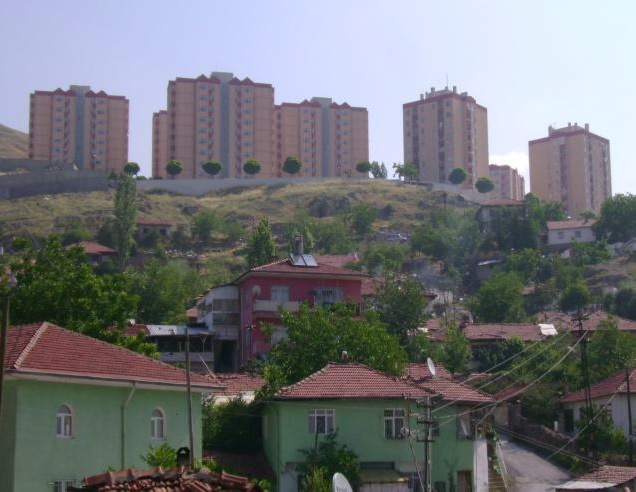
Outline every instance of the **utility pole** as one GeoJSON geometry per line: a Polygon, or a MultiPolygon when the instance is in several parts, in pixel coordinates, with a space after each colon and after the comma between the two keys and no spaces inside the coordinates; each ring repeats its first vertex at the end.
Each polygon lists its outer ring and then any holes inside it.
{"type": "MultiPolygon", "coordinates": [[[[583,329],[583,321],[589,318],[588,316],[579,311],[576,316],[572,318],[572,321],[577,322],[578,329],[573,331],[577,336],[581,337],[581,362],[584,386],[585,397],[587,413],[587,417],[590,421],[588,425],[592,424],[593,412],[589,374],[589,368],[587,354],[587,346],[589,341],[587,337],[588,330],[583,329]]],[[[592,451],[593,458],[596,462],[596,447],[594,446],[592,450],[588,449],[588,453],[592,451]]],[[[594,442],[594,436],[592,435],[589,440],[590,442],[594,442]]],[[[593,425],[592,427],[592,434],[593,434],[593,425]]]]}
{"type": "Polygon", "coordinates": [[[633,432],[632,423],[631,398],[630,383],[630,371],[627,365],[625,369],[626,375],[627,398],[628,420],[628,434],[629,456],[629,465],[633,467],[633,445],[632,436],[633,432]]]}
{"type": "Polygon", "coordinates": [[[417,425],[422,424],[424,428],[421,434],[418,432],[417,441],[420,442],[424,442],[424,465],[423,469],[424,475],[424,492],[432,492],[431,448],[431,444],[433,441],[431,433],[434,422],[432,415],[433,402],[431,397],[429,395],[423,399],[416,402],[418,407],[424,408],[424,414],[417,414],[417,425]]]}
{"type": "Polygon", "coordinates": [[[189,329],[186,323],[185,332],[186,370],[186,384],[188,427],[189,437],[190,457],[190,461],[189,465],[192,470],[194,469],[194,452],[193,435],[192,412],[191,384],[190,365],[189,329]]]}

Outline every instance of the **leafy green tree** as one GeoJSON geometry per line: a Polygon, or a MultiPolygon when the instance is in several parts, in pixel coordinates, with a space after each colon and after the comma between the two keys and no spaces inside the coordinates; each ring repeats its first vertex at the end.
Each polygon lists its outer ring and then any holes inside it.
{"type": "Polygon", "coordinates": [[[292,176],[300,172],[302,168],[302,164],[301,160],[297,157],[287,157],[283,164],[283,171],[291,176],[292,176]]]}
{"type": "Polygon", "coordinates": [[[277,257],[278,253],[269,222],[267,218],[262,218],[252,233],[247,246],[247,264],[249,268],[269,263],[277,257]]]}
{"type": "Polygon", "coordinates": [[[453,373],[461,373],[467,370],[471,355],[471,351],[469,342],[460,329],[450,323],[446,328],[446,338],[444,342],[441,355],[443,364],[446,369],[453,373]]]}
{"type": "Polygon", "coordinates": [[[396,336],[403,347],[407,346],[409,338],[421,324],[424,319],[424,309],[427,304],[420,282],[410,277],[402,279],[392,276],[387,278],[380,288],[375,300],[374,307],[377,311],[381,321],[386,324],[388,333],[396,336]]]}
{"type": "Polygon", "coordinates": [[[581,310],[591,301],[591,295],[587,287],[584,282],[580,281],[568,286],[563,292],[559,300],[560,308],[564,311],[572,311],[581,310]]]}
{"type": "Polygon", "coordinates": [[[173,179],[182,172],[183,172],[183,166],[181,162],[177,160],[170,160],[166,166],[166,171],[171,178],[173,179]]]}
{"type": "Polygon", "coordinates": [[[109,247],[114,248],[116,244],[115,227],[115,221],[112,217],[106,219],[101,225],[97,231],[96,240],[99,243],[109,247]]]}
{"type": "Polygon", "coordinates": [[[149,452],[139,457],[149,466],[153,467],[174,468],[177,466],[177,454],[176,449],[172,448],[167,442],[157,447],[150,446],[149,452]]]}
{"type": "Polygon", "coordinates": [[[293,241],[294,237],[300,234],[303,238],[304,246],[307,251],[313,251],[315,247],[314,232],[316,225],[314,219],[308,214],[306,210],[299,210],[294,215],[291,221],[284,225],[284,233],[288,241],[290,251],[293,247],[293,241]]]}
{"type": "Polygon", "coordinates": [[[261,164],[258,160],[251,159],[246,162],[243,167],[244,172],[249,175],[253,176],[257,174],[261,171],[261,164]]]}
{"type": "Polygon", "coordinates": [[[377,210],[371,205],[367,203],[361,203],[351,208],[345,215],[345,220],[349,225],[351,229],[351,232],[359,236],[363,236],[372,232],[372,226],[377,217],[377,210]]]}
{"type": "MultiPolygon", "coordinates": [[[[306,477],[312,477],[304,484],[303,492],[321,492],[320,488],[324,486],[324,482],[320,480],[320,476],[325,477],[331,477],[337,472],[342,473],[350,483],[353,489],[356,491],[361,484],[359,476],[360,467],[357,455],[345,445],[337,445],[337,432],[328,434],[312,448],[305,450],[299,450],[305,460],[297,466],[300,474],[306,477]],[[318,489],[314,488],[314,484],[318,484],[318,489]]],[[[330,486],[327,490],[331,490],[330,486]]]]}
{"type": "Polygon", "coordinates": [[[219,220],[214,212],[210,210],[202,210],[193,217],[191,225],[191,231],[192,237],[203,244],[208,244],[211,239],[212,232],[216,229],[220,228],[219,220]]]}
{"type": "Polygon", "coordinates": [[[191,305],[192,301],[203,289],[202,280],[193,269],[184,264],[174,262],[163,265],[156,261],[152,261],[145,266],[143,270],[134,273],[130,292],[139,298],[137,314],[134,318],[143,323],[166,324],[185,322],[185,311],[191,305]]]}
{"type": "Polygon", "coordinates": [[[597,217],[595,212],[590,210],[585,210],[578,215],[579,219],[583,220],[586,222],[593,220],[595,220],[597,217]]]}
{"type": "Polygon", "coordinates": [[[636,237],[636,195],[629,194],[618,194],[605,200],[601,208],[600,218],[595,225],[594,229],[598,237],[607,238],[610,244],[618,242],[625,242],[636,237]]]}
{"type": "Polygon", "coordinates": [[[449,175],[448,181],[454,185],[460,185],[466,180],[467,176],[466,172],[462,167],[458,167],[453,169],[449,175]]]}
{"type": "Polygon", "coordinates": [[[406,260],[406,246],[399,244],[370,244],[364,252],[362,256],[361,264],[367,267],[368,272],[372,274],[388,272],[400,272],[406,260]]]}
{"type": "Polygon", "coordinates": [[[373,179],[386,179],[388,176],[388,171],[384,163],[380,163],[373,161],[370,169],[373,179]]]}
{"type": "Polygon", "coordinates": [[[552,385],[548,384],[543,384],[534,386],[525,391],[520,395],[522,412],[524,417],[528,418],[531,422],[541,424],[547,427],[552,427],[558,415],[559,405],[559,399],[562,395],[559,390],[552,385]]]}
{"type": "Polygon", "coordinates": [[[124,165],[123,172],[128,175],[132,176],[136,176],[139,172],[140,170],[140,166],[135,162],[129,162],[124,165]]]}
{"type": "Polygon", "coordinates": [[[479,289],[474,299],[474,311],[479,321],[484,322],[500,323],[507,322],[522,322],[525,318],[525,313],[523,309],[523,300],[522,293],[523,285],[517,274],[510,272],[508,273],[500,272],[495,274],[483,283],[479,289]]]}
{"type": "Polygon", "coordinates": [[[536,221],[540,229],[545,229],[548,221],[558,221],[565,220],[567,217],[561,203],[557,202],[542,202],[536,194],[532,193],[527,193],[524,199],[525,211],[527,217],[531,220],[536,221]]]}
{"type": "Polygon", "coordinates": [[[17,279],[17,286],[12,290],[11,317],[13,323],[20,324],[48,321],[88,335],[115,343],[119,340],[118,330],[108,330],[113,326],[122,330],[128,319],[134,319],[138,300],[130,291],[130,282],[127,276],[120,274],[98,276],[88,263],[83,249],[79,247],[64,248],[57,236],[51,236],[39,250],[27,248],[11,262],[11,268],[17,279]]]}
{"type": "Polygon", "coordinates": [[[202,168],[206,173],[212,177],[216,176],[220,173],[222,169],[222,165],[219,161],[215,160],[210,160],[202,163],[202,168]]]}
{"type": "Polygon", "coordinates": [[[115,198],[115,204],[114,217],[115,215],[114,229],[115,249],[118,255],[117,262],[118,267],[122,272],[125,267],[134,243],[135,224],[137,211],[136,194],[136,187],[135,180],[127,174],[120,175],[115,198]]]}
{"type": "Polygon", "coordinates": [[[636,320],[636,289],[626,287],[620,289],[611,300],[609,310],[617,315],[634,320],[636,320]]]}
{"type": "Polygon", "coordinates": [[[581,419],[576,422],[577,434],[578,436],[576,442],[578,446],[586,450],[600,452],[614,451],[615,452],[625,452],[627,446],[624,434],[618,429],[614,425],[610,412],[606,412],[594,405],[589,409],[586,407],[581,407],[580,411],[581,415],[581,419]]]}
{"type": "Polygon", "coordinates": [[[264,373],[267,380],[270,391],[275,391],[281,386],[296,382],[324,367],[327,363],[340,361],[342,352],[346,350],[350,361],[365,364],[380,371],[395,375],[401,375],[406,361],[406,354],[399,344],[397,338],[388,333],[384,324],[378,320],[354,318],[352,310],[339,305],[331,309],[319,307],[312,310],[307,305],[302,305],[297,315],[287,312],[281,313],[282,323],[287,329],[287,337],[275,345],[270,352],[264,373]]]}
{"type": "Polygon", "coordinates": [[[362,161],[357,163],[356,168],[357,172],[361,174],[367,175],[371,171],[372,167],[371,163],[367,161],[362,161]]]}
{"type": "Polygon", "coordinates": [[[589,243],[585,243],[577,241],[572,241],[570,248],[570,257],[573,264],[581,267],[601,263],[610,259],[611,257],[608,244],[607,244],[606,240],[602,240],[589,243]]]}
{"type": "Polygon", "coordinates": [[[315,245],[316,250],[327,254],[343,254],[350,253],[354,248],[354,243],[351,238],[350,232],[343,221],[338,220],[334,221],[326,221],[316,222],[312,228],[315,245]]]}
{"type": "Polygon", "coordinates": [[[590,378],[592,383],[603,380],[628,367],[633,367],[636,363],[636,339],[630,334],[619,330],[616,321],[610,317],[600,322],[590,339],[588,349],[589,370],[590,378]]]}
{"type": "Polygon", "coordinates": [[[81,241],[88,240],[91,236],[90,232],[81,221],[77,220],[72,220],[64,226],[64,231],[61,237],[62,244],[66,246],[77,243],[81,241]]]}
{"type": "Polygon", "coordinates": [[[494,182],[488,177],[481,177],[476,180],[475,187],[478,192],[483,194],[494,190],[495,186],[494,182]]]}
{"type": "Polygon", "coordinates": [[[309,471],[307,475],[303,479],[301,491],[321,492],[332,492],[332,487],[331,480],[329,479],[327,469],[320,467],[315,467],[309,471]]]}
{"type": "Polygon", "coordinates": [[[203,445],[204,449],[215,449],[241,453],[252,453],[260,450],[262,445],[260,412],[261,414],[261,407],[257,402],[247,403],[240,398],[234,398],[225,403],[215,405],[205,404],[202,409],[203,445]]]}
{"type": "Polygon", "coordinates": [[[416,179],[419,173],[419,169],[414,164],[410,163],[393,163],[393,169],[395,170],[395,174],[400,178],[406,181],[410,182],[416,179]]]}
{"type": "Polygon", "coordinates": [[[523,351],[524,347],[523,341],[517,337],[513,337],[496,344],[479,348],[474,351],[474,357],[479,364],[478,370],[484,372],[497,365],[499,371],[504,370],[511,364],[512,360],[507,363],[501,364],[506,360],[510,359],[523,351]]]}

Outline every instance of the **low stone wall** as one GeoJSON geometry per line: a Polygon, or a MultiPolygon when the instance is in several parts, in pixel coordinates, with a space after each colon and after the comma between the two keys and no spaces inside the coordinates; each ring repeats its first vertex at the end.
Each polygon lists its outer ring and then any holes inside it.
{"type": "Polygon", "coordinates": [[[81,192],[98,191],[108,190],[108,178],[105,172],[63,170],[61,171],[46,171],[0,176],[0,199],[10,199],[43,194],[51,194],[81,192]]]}

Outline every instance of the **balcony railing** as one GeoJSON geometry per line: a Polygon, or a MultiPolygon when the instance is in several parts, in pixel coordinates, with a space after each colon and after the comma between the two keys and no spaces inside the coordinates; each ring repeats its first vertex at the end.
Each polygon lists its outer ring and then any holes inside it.
{"type": "Polygon", "coordinates": [[[254,304],[254,311],[271,312],[277,312],[279,308],[286,311],[297,312],[299,309],[299,301],[287,301],[265,300],[257,300],[254,304]]]}

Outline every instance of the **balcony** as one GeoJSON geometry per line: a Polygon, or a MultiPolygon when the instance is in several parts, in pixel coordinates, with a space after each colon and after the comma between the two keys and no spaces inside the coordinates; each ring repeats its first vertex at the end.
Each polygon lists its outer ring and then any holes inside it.
{"type": "Polygon", "coordinates": [[[270,312],[278,312],[279,308],[287,311],[294,312],[298,312],[300,303],[297,301],[288,301],[266,300],[256,300],[254,304],[253,311],[270,312]]]}

